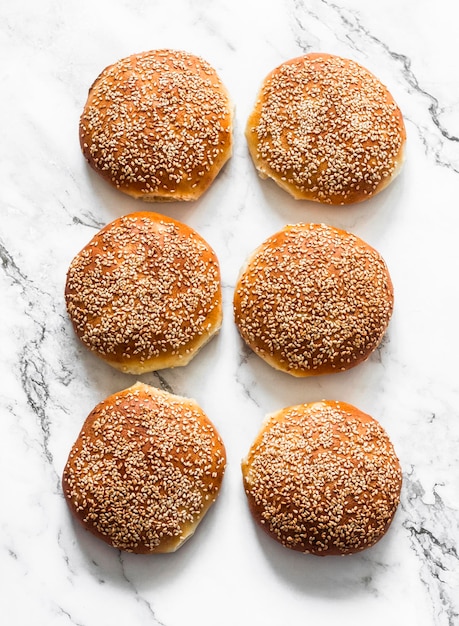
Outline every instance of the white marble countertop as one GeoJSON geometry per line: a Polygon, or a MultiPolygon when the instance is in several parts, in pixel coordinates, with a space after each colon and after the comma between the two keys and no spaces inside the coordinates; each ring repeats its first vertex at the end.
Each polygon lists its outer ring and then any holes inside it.
{"type": "Polygon", "coordinates": [[[453,1],[423,2],[344,0],[282,0],[242,2],[231,0],[116,0],[108,1],[6,0],[0,7],[2,218],[0,232],[1,337],[0,538],[0,614],[5,625],[101,626],[110,625],[213,626],[298,624],[451,626],[459,623],[459,399],[457,314],[459,151],[459,41],[453,1]],[[220,497],[190,541],[173,555],[142,556],[119,553],[73,524],[59,485],[67,455],[89,411],[109,394],[130,386],[136,378],[115,371],[92,355],[75,339],[65,309],[63,290],[68,263],[102,225],[123,214],[142,209],[158,211],[190,224],[212,244],[221,263],[225,316],[221,332],[187,367],[141,376],[142,381],[196,398],[223,436],[229,461],[220,497]],[[266,414],[286,406],[325,398],[348,401],[378,419],[391,437],[403,467],[402,501],[389,532],[377,545],[355,556],[318,558],[289,551],[258,530],[251,519],[242,487],[240,463],[266,414]],[[273,370],[242,345],[232,318],[232,294],[239,268],[252,248],[286,224],[301,221],[327,222],[358,234],[384,254],[395,286],[395,310],[384,342],[367,362],[345,373],[299,380],[273,370]],[[308,51],[323,51],[353,58],[375,73],[389,88],[405,115],[408,137],[406,162],[402,174],[389,188],[368,202],[342,209],[295,201],[272,183],[258,178],[249,157],[242,129],[262,78],[280,62],[308,51]],[[197,203],[145,205],[113,190],[86,166],[78,144],[78,120],[91,82],[106,65],[132,53],[160,47],[180,48],[202,56],[218,70],[236,105],[234,154],[209,191],[197,203]]]}

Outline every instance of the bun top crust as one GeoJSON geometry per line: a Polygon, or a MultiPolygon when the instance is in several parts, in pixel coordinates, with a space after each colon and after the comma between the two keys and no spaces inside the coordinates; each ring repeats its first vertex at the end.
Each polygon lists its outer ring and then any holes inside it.
{"type": "Polygon", "coordinates": [[[218,495],[225,471],[226,455],[224,445],[214,426],[194,400],[173,395],[138,382],[132,387],[112,395],[96,406],[87,418],[77,439],[71,450],[63,474],[63,491],[70,509],[87,530],[115,548],[136,553],[173,552],[190,537],[218,495]]]}
{"type": "Polygon", "coordinates": [[[115,220],[102,229],[73,259],[68,270],[65,292],[67,310],[77,336],[92,351],[114,367],[122,371],[137,374],[187,364],[204,344],[219,330],[222,322],[222,301],[219,264],[215,252],[203,238],[190,227],[171,218],[150,212],[136,212],[115,220]]]}
{"type": "Polygon", "coordinates": [[[104,70],[91,87],[80,121],[80,141],[83,154],[93,169],[118,189],[134,197],[150,201],[195,200],[207,189],[231,155],[233,108],[227,91],[214,69],[205,60],[183,51],[163,49],[135,54],[120,60],[104,70]]]}
{"type": "Polygon", "coordinates": [[[393,287],[387,267],[381,255],[372,247],[354,234],[323,224],[300,223],[295,225],[288,225],[261,244],[250,257],[242,270],[234,292],[234,309],[235,321],[243,339],[258,355],[275,368],[297,377],[332,373],[349,369],[364,361],[378,346],[388,325],[393,309],[393,287]]]}
{"type": "Polygon", "coordinates": [[[355,407],[343,402],[323,401],[286,408],[266,418],[242,466],[244,485],[252,516],[270,536],[288,548],[321,556],[351,554],[372,546],[386,533],[399,503],[402,478],[400,464],[387,434],[378,422],[355,407]]]}
{"type": "Polygon", "coordinates": [[[334,205],[340,205],[360,202],[371,197],[388,185],[399,171],[403,161],[406,132],[401,112],[387,88],[369,71],[354,61],[325,53],[311,53],[290,60],[275,68],[264,80],[253,110],[247,122],[246,135],[248,146],[256,167],[262,177],[269,177],[294,197],[334,205]]]}

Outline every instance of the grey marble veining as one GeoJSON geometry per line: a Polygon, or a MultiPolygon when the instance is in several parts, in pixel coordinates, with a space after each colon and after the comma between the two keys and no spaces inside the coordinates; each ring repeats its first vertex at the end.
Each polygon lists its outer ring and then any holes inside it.
{"type": "Polygon", "coordinates": [[[459,623],[459,386],[457,372],[459,337],[456,331],[459,214],[455,205],[459,189],[459,76],[455,68],[459,47],[452,0],[419,3],[307,0],[240,3],[207,0],[70,2],[18,0],[0,7],[1,137],[0,318],[2,353],[0,395],[2,433],[0,439],[0,604],[3,620],[11,626],[30,624],[96,626],[129,624],[208,626],[297,624],[305,622],[342,625],[453,626],[459,623]],[[134,383],[136,378],[113,370],[83,349],[74,335],[62,299],[68,262],[104,224],[127,212],[152,209],[190,224],[211,243],[221,260],[225,314],[222,330],[187,367],[143,375],[142,381],[175,393],[195,397],[218,428],[227,446],[228,466],[221,495],[192,539],[175,554],[139,557],[114,551],[73,523],[62,496],[60,481],[66,458],[87,414],[103,398],[134,383]],[[390,435],[402,464],[404,479],[401,503],[389,532],[375,547],[350,558],[320,558],[292,553],[258,531],[249,516],[239,466],[265,415],[282,407],[324,398],[346,400],[379,419],[390,435]],[[395,311],[383,343],[367,362],[343,374],[300,380],[272,370],[241,343],[232,318],[232,294],[240,267],[254,247],[285,224],[298,221],[322,221],[353,231],[380,250],[389,265],[395,288],[395,311]],[[387,84],[404,113],[408,136],[406,160],[402,173],[388,189],[368,202],[343,209],[296,202],[270,182],[259,179],[249,157],[242,131],[263,77],[284,60],[311,51],[331,52],[360,61],[387,84]],[[130,53],[170,46],[202,55],[218,70],[232,97],[236,109],[234,155],[206,194],[193,204],[144,205],[109,188],[85,164],[78,142],[78,120],[91,82],[106,65],[130,53]]]}

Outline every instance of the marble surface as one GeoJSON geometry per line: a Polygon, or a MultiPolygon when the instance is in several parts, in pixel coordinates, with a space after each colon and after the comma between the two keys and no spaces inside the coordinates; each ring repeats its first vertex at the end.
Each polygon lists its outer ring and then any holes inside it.
{"type": "Polygon", "coordinates": [[[0,440],[0,608],[3,624],[103,626],[123,624],[173,626],[279,625],[296,623],[449,626],[459,623],[459,402],[457,310],[459,151],[459,43],[453,0],[426,1],[282,0],[244,2],[200,0],[67,0],[6,0],[0,7],[1,136],[0,319],[2,356],[0,370],[1,435],[0,440]],[[78,120],[91,82],[106,65],[130,53],[170,46],[202,55],[218,70],[236,105],[234,154],[209,191],[197,203],[156,205],[154,209],[194,226],[217,251],[222,271],[225,317],[221,332],[187,367],[141,376],[142,381],[197,399],[219,430],[227,447],[228,465],[221,496],[188,544],[172,555],[138,556],[113,550],[75,525],[63,499],[60,481],[67,455],[87,414],[98,401],[136,381],[102,363],[76,341],[64,308],[63,291],[67,267],[74,254],[108,221],[146,206],[112,189],[87,168],[78,145],[78,120]],[[251,520],[241,482],[240,463],[266,414],[292,404],[324,398],[346,400],[378,419],[388,432],[400,457],[404,478],[401,503],[388,535],[374,547],[355,556],[321,558],[290,552],[257,530],[251,520]],[[395,287],[395,310],[384,342],[368,361],[349,372],[302,380],[274,371],[242,345],[232,319],[232,293],[239,269],[251,249],[286,223],[320,220],[354,232],[380,250],[389,266],[395,287]],[[358,60],[388,85],[405,116],[408,137],[406,162],[402,174],[387,190],[363,204],[337,209],[294,200],[272,183],[258,178],[249,157],[242,130],[262,78],[280,62],[308,51],[328,51],[358,60]]]}

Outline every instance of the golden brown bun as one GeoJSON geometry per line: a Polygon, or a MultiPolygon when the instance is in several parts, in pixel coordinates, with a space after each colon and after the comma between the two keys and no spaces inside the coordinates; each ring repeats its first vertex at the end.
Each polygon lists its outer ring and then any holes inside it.
{"type": "Polygon", "coordinates": [[[190,227],[171,218],[149,212],[137,212],[115,220],[102,229],[74,258],[68,270],[65,294],[68,313],[77,335],[87,347],[111,365],[122,371],[137,374],[167,368],[186,365],[198,351],[220,328],[222,321],[222,304],[219,263],[215,253],[206,241],[190,227]]]}
{"type": "Polygon", "coordinates": [[[120,60],[103,71],[91,87],[80,121],[80,141],[83,154],[93,169],[107,181],[126,194],[149,201],[195,200],[207,189],[232,153],[232,126],[233,110],[228,93],[214,69],[203,59],[182,51],[162,49],[136,54],[120,60]]]}
{"type": "Polygon", "coordinates": [[[136,553],[156,553],[173,552],[191,536],[218,495],[225,470],[226,456],[224,445],[214,426],[194,400],[173,395],[138,382],[133,386],[109,397],[95,407],[88,417],[69,455],[63,474],[63,491],[70,509],[86,529],[115,548],[136,553]]]}
{"type": "Polygon", "coordinates": [[[332,401],[323,401],[286,408],[267,417],[246,458],[242,463],[244,485],[253,519],[272,537],[288,548],[321,556],[351,554],[372,546],[386,533],[398,506],[402,480],[400,464],[387,434],[377,421],[347,403],[332,401]]]}
{"type": "Polygon", "coordinates": [[[327,225],[299,223],[295,225],[288,225],[260,245],[249,259],[238,280],[234,294],[234,307],[235,321],[243,339],[258,355],[275,368],[297,377],[332,373],[349,369],[366,360],[379,344],[387,327],[393,308],[393,287],[385,262],[377,251],[355,235],[327,225]]]}
{"type": "Polygon", "coordinates": [[[246,137],[251,155],[261,178],[269,177],[295,198],[336,205],[360,202],[378,193],[391,182],[399,171],[403,161],[406,133],[402,115],[387,88],[365,68],[351,60],[323,53],[312,53],[287,61],[276,68],[265,78],[246,127],[246,137]]]}

